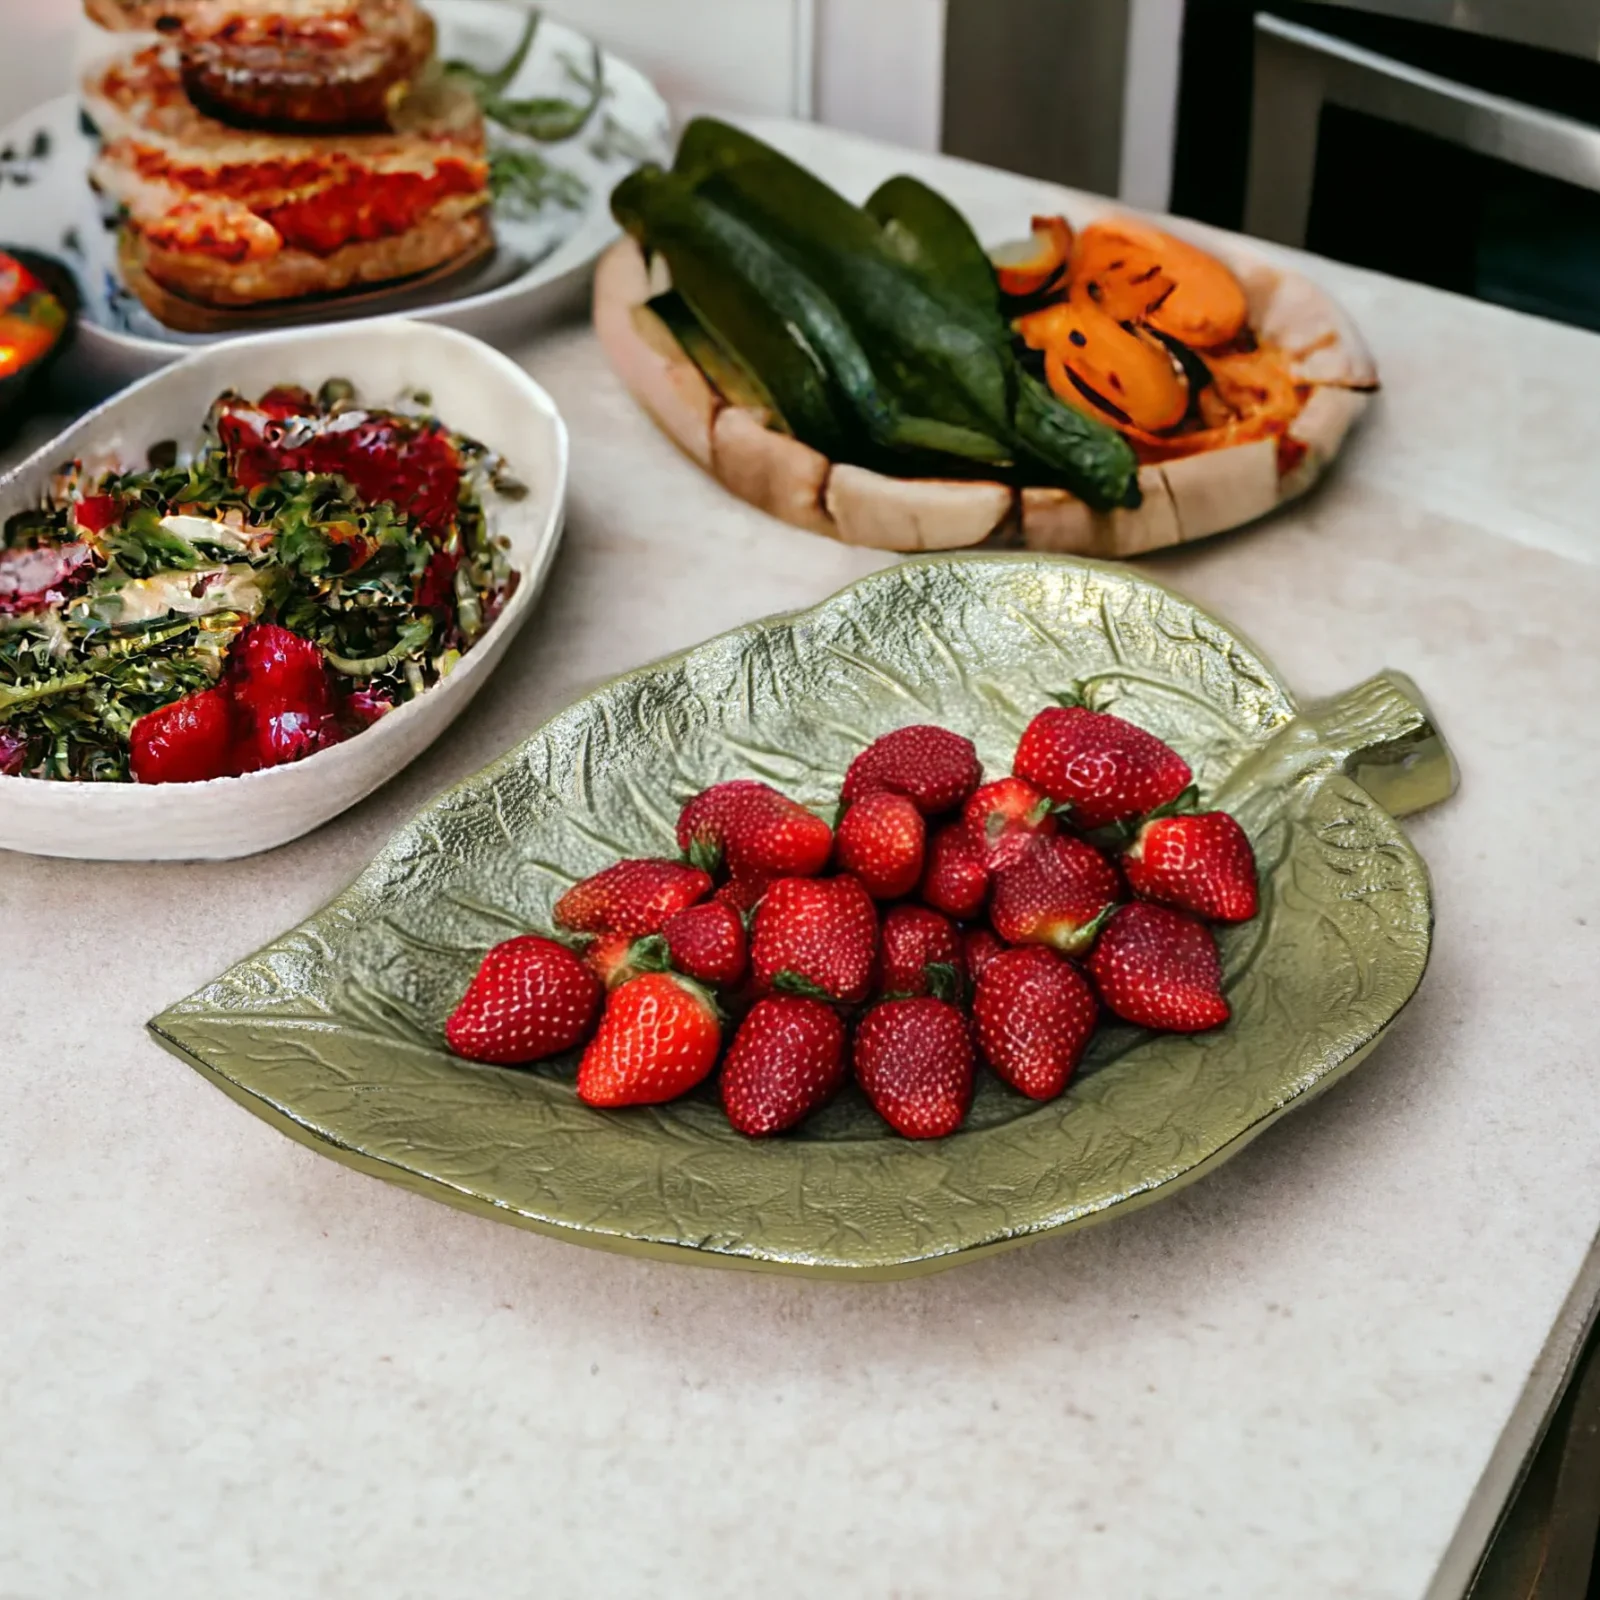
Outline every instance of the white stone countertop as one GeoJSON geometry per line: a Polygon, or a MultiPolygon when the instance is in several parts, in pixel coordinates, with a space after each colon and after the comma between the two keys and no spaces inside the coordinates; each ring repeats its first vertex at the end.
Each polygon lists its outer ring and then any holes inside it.
{"type": "MultiPolygon", "coordinates": [[[[1594,1297],[1582,1275],[1600,1220],[1600,867],[1591,810],[1600,788],[1600,338],[1323,262],[1307,264],[1351,309],[1375,349],[1386,388],[1339,468],[1304,508],[1145,566],[1248,631],[1305,695],[1341,690],[1384,664],[1410,672],[1428,694],[1463,767],[1459,796],[1407,824],[1436,878],[1435,960],[1422,991],[1366,1066],[1199,1184],[1121,1221],[917,1281],[863,1286],[699,1270],[591,1252],[456,1212],[321,1159],[251,1117],[146,1038],[143,1020],[315,909],[353,876],[401,818],[605,676],[764,613],[810,604],[889,559],[785,528],[730,498],[666,445],[607,371],[585,326],[556,327],[517,353],[563,406],[574,437],[568,540],[541,608],[469,715],[423,759],[354,812],[293,846],[233,865],[96,865],[0,855],[0,1596],[410,1600],[448,1596],[1076,1597],[1080,1600],[1433,1600],[1459,1595],[1594,1297]]],[[[795,126],[782,141],[857,194],[898,166],[930,175],[995,238],[1063,198],[1038,184],[795,126]]]]}

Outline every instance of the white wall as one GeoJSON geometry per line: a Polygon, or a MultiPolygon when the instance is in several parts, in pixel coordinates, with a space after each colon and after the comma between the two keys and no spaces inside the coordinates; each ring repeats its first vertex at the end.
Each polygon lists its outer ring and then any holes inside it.
{"type": "Polygon", "coordinates": [[[810,115],[812,88],[812,0],[545,0],[545,10],[585,30],[650,75],[679,114],[707,106],[750,114],[810,115]]]}
{"type": "Polygon", "coordinates": [[[816,116],[822,122],[898,144],[935,151],[940,145],[943,93],[945,0],[816,0],[816,116]]]}
{"type": "Polygon", "coordinates": [[[68,91],[72,87],[74,53],[79,10],[73,0],[0,0],[0,127],[8,124],[38,103],[68,91]]]}
{"type": "Polygon", "coordinates": [[[705,106],[761,114],[816,116],[823,122],[915,148],[937,149],[941,130],[945,0],[548,0],[551,11],[585,28],[652,75],[680,112],[705,106]]]}
{"type": "Polygon", "coordinates": [[[1180,69],[1183,11],[1181,0],[1129,0],[1127,59],[1124,94],[1119,196],[1137,207],[1160,211],[1167,209],[1170,195],[1180,69]]]}

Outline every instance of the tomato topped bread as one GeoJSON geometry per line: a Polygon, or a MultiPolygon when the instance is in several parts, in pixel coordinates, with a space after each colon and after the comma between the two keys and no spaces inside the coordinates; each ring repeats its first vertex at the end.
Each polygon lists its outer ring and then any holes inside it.
{"type": "Polygon", "coordinates": [[[390,130],[369,133],[284,135],[239,130],[199,111],[184,90],[176,48],[160,43],[124,54],[96,71],[85,85],[85,107],[104,140],[92,170],[93,182],[127,211],[122,258],[132,286],[150,305],[163,291],[212,307],[243,307],[375,285],[429,271],[488,247],[488,174],[481,112],[470,90],[443,76],[427,76],[395,106],[390,130]]]}

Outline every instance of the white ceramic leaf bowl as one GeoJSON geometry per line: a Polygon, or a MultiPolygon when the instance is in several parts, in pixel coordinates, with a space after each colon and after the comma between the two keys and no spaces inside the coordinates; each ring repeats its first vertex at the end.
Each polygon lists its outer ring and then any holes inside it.
{"type": "Polygon", "coordinates": [[[529,492],[523,500],[498,502],[492,526],[506,537],[520,584],[504,610],[448,677],[351,739],[299,762],[237,777],[190,784],[76,783],[0,775],[0,848],[39,854],[101,860],[226,859],[263,851],[300,837],[361,800],[422,752],[461,713],[495,667],[535,603],[560,542],[565,503],[569,441],[564,424],[550,396],[509,359],[466,334],[430,324],[390,319],[265,334],[205,348],[116,395],[0,479],[0,521],[43,499],[54,468],[69,459],[142,466],[150,444],[194,439],[212,401],[225,388],[252,396],[276,384],[299,384],[314,390],[330,377],[348,378],[362,399],[381,406],[423,389],[444,423],[497,451],[529,492]]]}

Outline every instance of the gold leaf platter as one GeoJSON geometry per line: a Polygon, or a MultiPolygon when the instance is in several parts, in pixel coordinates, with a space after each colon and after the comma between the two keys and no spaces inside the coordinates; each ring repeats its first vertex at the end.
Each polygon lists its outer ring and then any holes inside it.
{"type": "Polygon", "coordinates": [[[323,1154],[449,1203],[583,1244],[676,1260],[843,1277],[893,1277],[938,1269],[1156,1200],[1205,1172],[1360,1062],[1416,990],[1427,963],[1433,915],[1427,869],[1393,818],[1445,798],[1455,787],[1455,766],[1413,684],[1388,672],[1329,702],[1300,706],[1257,651],[1229,628],[1158,584],[1120,567],[1036,554],[915,559],[865,579],[808,612],[761,621],[608,683],[564,711],[497,762],[440,796],[398,832],[358,880],[321,912],[151,1022],[156,1038],[250,1110],[323,1154]],[[834,802],[849,758],[873,737],[908,722],[939,721],[973,738],[990,771],[1004,771],[1026,720],[1069,685],[1168,739],[1191,761],[1206,800],[1233,810],[1250,834],[1262,868],[1263,915],[1220,936],[1234,1022],[1212,1034],[1184,1037],[1105,1029],[1066,1095],[1040,1106],[985,1076],[966,1127],[948,1139],[917,1144],[892,1135],[853,1088],[791,1136],[755,1143],[728,1128],[711,1087],[671,1106],[596,1112],[576,1100],[570,1060],[521,1071],[463,1064],[443,1049],[442,1024],[489,944],[540,925],[565,885],[623,855],[671,853],[678,806],[701,787],[735,775],[761,776],[819,808],[834,802]]]}

